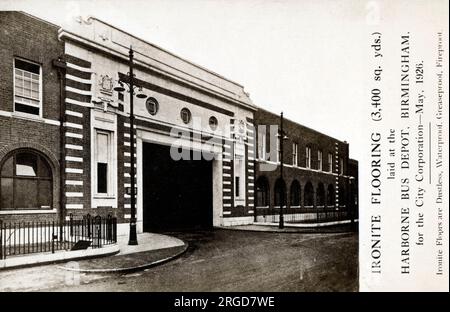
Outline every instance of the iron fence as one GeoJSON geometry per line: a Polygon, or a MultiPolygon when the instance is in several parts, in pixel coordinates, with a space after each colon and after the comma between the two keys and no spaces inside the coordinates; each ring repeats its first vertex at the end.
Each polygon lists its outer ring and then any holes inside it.
{"type": "Polygon", "coordinates": [[[64,250],[75,250],[89,247],[94,248],[100,248],[117,242],[117,219],[109,215],[106,217],[86,215],[79,219],[74,219],[72,215],[64,222],[53,221],[11,222],[7,223],[0,221],[0,259],[5,259],[6,257],[36,253],[47,252],[55,253],[55,251],[64,250]]]}
{"type": "MultiPolygon", "coordinates": [[[[352,220],[357,217],[344,207],[340,207],[337,211],[335,207],[320,207],[318,208],[283,208],[283,217],[285,223],[315,223],[348,220],[352,220]]],[[[256,210],[255,222],[274,223],[279,223],[280,208],[267,208],[258,207],[256,210]]]]}

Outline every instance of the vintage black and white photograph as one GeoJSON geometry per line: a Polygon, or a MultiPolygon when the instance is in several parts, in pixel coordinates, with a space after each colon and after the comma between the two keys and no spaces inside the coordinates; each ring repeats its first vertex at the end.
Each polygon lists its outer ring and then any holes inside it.
{"type": "MultiPolygon", "coordinates": [[[[372,130],[388,112],[388,87],[368,87],[372,80],[372,53],[398,53],[410,38],[391,36],[398,46],[385,46],[386,21],[392,18],[386,1],[285,1],[239,0],[139,1],[69,0],[18,1],[0,0],[0,292],[359,292],[361,277],[360,256],[367,257],[373,275],[385,270],[386,232],[375,237],[379,223],[387,227],[388,217],[378,219],[371,208],[378,200],[387,206],[385,194],[397,187],[378,180],[388,172],[404,186],[405,158],[397,165],[373,157],[387,135],[372,130]],[[361,242],[361,230],[373,236],[361,242]],[[371,229],[360,220],[370,220],[371,229]]],[[[399,153],[404,149],[404,128],[389,133],[403,144],[399,153]]],[[[430,1],[429,12],[449,5],[442,1],[430,1]]],[[[389,69],[385,62],[373,72],[381,78],[389,69]]],[[[402,273],[409,273],[409,255],[402,259],[402,273]]],[[[198,303],[187,299],[173,305],[186,308],[198,303]]],[[[448,254],[441,267],[448,282],[448,254]]],[[[402,226],[399,238],[402,248],[406,244],[402,226]]],[[[413,232],[408,229],[408,244],[414,244],[413,232]]],[[[442,238],[448,247],[448,224],[442,238]]],[[[413,8],[420,9],[424,2],[414,1],[413,8]]],[[[370,281],[364,280],[364,290],[371,290],[370,281]]],[[[411,71],[418,69],[415,59],[411,61],[411,71]]],[[[426,222],[432,223],[432,216],[427,214],[426,222]]],[[[401,68],[399,59],[392,68],[401,68]]]]}

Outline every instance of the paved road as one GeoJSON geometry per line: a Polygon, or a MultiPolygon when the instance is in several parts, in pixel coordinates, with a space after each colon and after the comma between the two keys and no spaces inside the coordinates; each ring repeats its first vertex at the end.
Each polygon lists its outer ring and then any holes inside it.
{"type": "MultiPolygon", "coordinates": [[[[217,230],[210,232],[180,233],[168,233],[189,242],[190,246],[186,253],[174,261],[140,272],[129,274],[101,275],[83,274],[74,278],[48,278],[56,268],[48,266],[33,274],[45,274],[49,280],[46,284],[35,275],[33,280],[39,280],[40,284],[30,288],[29,283],[25,281],[21,284],[16,281],[16,287],[10,287],[10,290],[90,291],[358,291],[358,238],[356,233],[327,234],[262,233],[225,230],[217,230]],[[79,281],[79,285],[72,285],[72,280],[79,281]]],[[[16,279],[24,274],[14,274],[16,279]]],[[[23,270],[37,270],[35,268],[23,270]]]]}

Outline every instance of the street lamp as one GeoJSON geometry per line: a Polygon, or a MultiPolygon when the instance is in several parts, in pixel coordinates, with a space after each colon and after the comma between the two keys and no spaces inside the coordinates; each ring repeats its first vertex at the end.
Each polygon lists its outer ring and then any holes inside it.
{"type": "Polygon", "coordinates": [[[279,221],[279,228],[282,229],[284,228],[284,224],[283,207],[285,200],[286,185],[285,185],[283,177],[283,164],[284,150],[283,146],[284,140],[287,140],[288,138],[283,129],[283,112],[281,112],[280,117],[280,131],[278,135],[278,136],[280,140],[280,177],[282,185],[281,196],[280,208],[279,221]],[[283,191],[283,187],[284,185],[285,189],[283,191]]]}
{"type": "Polygon", "coordinates": [[[130,45],[129,54],[129,72],[121,77],[119,77],[118,85],[113,90],[120,93],[126,91],[124,86],[126,85],[130,94],[130,127],[129,131],[130,141],[130,159],[131,171],[130,175],[131,181],[131,186],[129,191],[131,206],[130,228],[129,239],[128,245],[138,245],[137,237],[136,222],[136,203],[135,176],[135,161],[134,140],[135,136],[134,129],[134,103],[133,103],[135,92],[135,87],[138,91],[135,96],[142,99],[148,97],[142,93],[142,86],[140,86],[134,81],[135,77],[133,73],[133,50],[130,45]]]}

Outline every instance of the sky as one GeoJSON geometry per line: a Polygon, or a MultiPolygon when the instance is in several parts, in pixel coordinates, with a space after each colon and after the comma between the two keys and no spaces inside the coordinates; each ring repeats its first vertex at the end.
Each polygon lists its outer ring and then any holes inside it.
{"type": "Polygon", "coordinates": [[[62,26],[72,21],[74,17],[92,15],[171,52],[243,85],[255,104],[275,113],[284,112],[285,117],[321,132],[350,143],[350,156],[357,159],[361,156],[358,147],[363,141],[358,128],[364,126],[362,107],[367,101],[363,81],[367,73],[364,65],[367,58],[362,47],[367,43],[369,1],[348,0],[344,1],[282,0],[158,0],[148,1],[138,0],[116,1],[92,0],[86,1],[42,0],[36,1],[14,0],[0,0],[0,10],[22,10],[62,26]]]}

